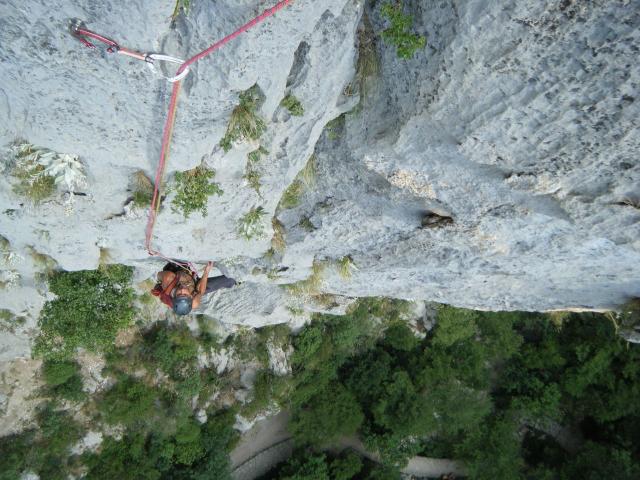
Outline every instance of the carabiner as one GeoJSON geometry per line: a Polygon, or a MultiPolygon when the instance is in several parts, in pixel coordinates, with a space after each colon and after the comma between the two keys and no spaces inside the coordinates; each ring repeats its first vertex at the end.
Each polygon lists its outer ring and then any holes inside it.
{"type": "Polygon", "coordinates": [[[107,45],[106,51],[109,53],[117,53],[121,48],[118,43],[108,38],[86,29],[85,23],[78,19],[72,19],[69,24],[69,32],[84,45],[89,48],[96,48],[96,46],[85,38],[83,37],[88,37],[99,41],[107,45]]]}
{"type": "Polygon", "coordinates": [[[147,66],[156,74],[167,80],[168,82],[173,83],[177,82],[183,79],[189,72],[189,67],[186,67],[182,72],[175,76],[169,77],[162,74],[159,69],[156,68],[155,63],[157,61],[163,61],[180,65],[184,64],[184,60],[174,57],[166,55],[153,53],[151,54],[147,54],[146,58],[147,66]]]}

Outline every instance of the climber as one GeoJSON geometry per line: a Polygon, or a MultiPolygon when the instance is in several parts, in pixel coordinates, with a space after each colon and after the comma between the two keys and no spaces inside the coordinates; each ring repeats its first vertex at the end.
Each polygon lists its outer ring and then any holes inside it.
{"type": "Polygon", "coordinates": [[[157,284],[151,291],[152,295],[159,297],[160,301],[172,309],[178,315],[185,315],[200,305],[203,295],[225,288],[230,288],[236,285],[236,281],[223,275],[208,278],[209,273],[214,264],[213,262],[208,262],[200,279],[197,276],[197,272],[190,268],[188,263],[180,262],[169,262],[157,275],[157,284]]]}

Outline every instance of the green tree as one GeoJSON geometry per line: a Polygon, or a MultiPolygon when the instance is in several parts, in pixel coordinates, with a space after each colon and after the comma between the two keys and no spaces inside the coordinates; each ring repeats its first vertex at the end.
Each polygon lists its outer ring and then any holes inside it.
{"type": "Polygon", "coordinates": [[[394,322],[389,326],[385,332],[385,343],[395,350],[404,351],[411,351],[419,345],[420,341],[406,324],[402,322],[394,322]]]}
{"type": "Polygon", "coordinates": [[[88,469],[86,480],[111,480],[115,479],[130,480],[157,480],[161,478],[163,465],[169,465],[173,452],[166,445],[154,438],[139,432],[137,433],[127,433],[121,440],[117,440],[112,437],[106,437],[101,446],[99,453],[89,453],[84,455],[83,460],[88,469]]]}
{"type": "Polygon", "coordinates": [[[342,436],[353,435],[361,425],[364,419],[361,409],[353,395],[338,382],[332,382],[327,389],[319,392],[311,398],[306,404],[294,407],[289,427],[298,442],[302,444],[307,443],[314,445],[326,444],[342,436]]]}
{"type": "Polygon", "coordinates": [[[515,480],[523,477],[522,472],[524,465],[521,455],[521,445],[515,430],[516,426],[508,419],[496,418],[491,421],[485,423],[471,432],[457,448],[458,457],[465,459],[465,466],[470,478],[477,480],[489,480],[504,479],[515,480]]]}
{"type": "Polygon", "coordinates": [[[335,459],[330,462],[330,472],[331,480],[349,480],[356,477],[359,474],[363,467],[363,463],[360,456],[354,453],[350,452],[335,459]]]}
{"type": "Polygon", "coordinates": [[[38,324],[41,330],[34,347],[34,355],[44,358],[58,360],[71,358],[78,346],[94,352],[107,351],[112,349],[117,331],[131,324],[135,311],[133,305],[134,293],[130,285],[133,269],[123,265],[108,265],[96,270],[66,272],[62,271],[53,273],[49,281],[49,288],[57,297],[45,304],[41,312],[38,324]]]}
{"type": "Polygon", "coordinates": [[[85,398],[86,394],[83,391],[83,384],[79,366],[77,362],[48,360],[43,363],[42,371],[44,379],[47,385],[46,391],[51,395],[73,401],[79,401],[85,398]]]}
{"type": "Polygon", "coordinates": [[[437,324],[432,342],[437,346],[448,347],[457,342],[464,341],[476,335],[477,329],[476,321],[478,318],[478,314],[471,310],[461,309],[444,305],[438,309],[437,318],[437,324]]]}
{"type": "Polygon", "coordinates": [[[604,478],[614,478],[617,480],[634,480],[640,478],[640,463],[634,459],[632,454],[629,450],[595,443],[596,442],[587,442],[575,458],[571,459],[562,469],[561,478],[563,480],[583,479],[586,480],[600,480],[604,478]]]}
{"type": "Polygon", "coordinates": [[[122,424],[126,426],[131,426],[137,423],[146,423],[156,414],[155,404],[157,400],[157,394],[154,389],[131,377],[124,377],[105,393],[98,405],[106,422],[110,424],[122,424]]]}
{"type": "Polygon", "coordinates": [[[324,454],[312,454],[303,456],[299,455],[294,456],[288,461],[281,474],[280,480],[330,480],[328,465],[324,454]]]}

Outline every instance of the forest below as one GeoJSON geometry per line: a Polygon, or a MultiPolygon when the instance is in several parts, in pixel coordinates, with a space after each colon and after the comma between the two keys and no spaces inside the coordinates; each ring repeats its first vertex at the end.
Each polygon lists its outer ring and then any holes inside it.
{"type": "Polygon", "coordinates": [[[270,472],[264,479],[305,480],[399,479],[401,467],[414,455],[457,460],[472,479],[600,479],[606,476],[632,480],[640,477],[640,346],[623,341],[616,333],[619,316],[587,313],[477,312],[439,304],[434,328],[407,323],[411,302],[380,298],[359,299],[343,316],[314,314],[312,321],[293,334],[285,325],[240,330],[225,339],[207,331],[207,318],[199,318],[200,327],[196,332],[180,321],[158,322],[144,318],[145,295],[137,296],[130,285],[132,271],[119,265],[97,271],[59,272],[48,281],[57,298],[48,302],[40,318],[41,333],[35,344],[34,355],[42,360],[40,402],[32,425],[20,433],[0,438],[0,480],[17,479],[29,471],[45,479],[83,478],[92,479],[231,479],[229,455],[240,437],[234,427],[237,415],[251,420],[261,413],[285,410],[291,413],[289,428],[297,444],[294,456],[270,472]],[[250,397],[240,402],[234,397],[235,379],[198,360],[221,350],[231,352],[237,360],[259,365],[250,397]],[[78,347],[104,355],[108,388],[92,392],[86,390],[77,357],[78,347]],[[351,452],[331,449],[341,438],[359,438],[380,460],[374,463],[351,452]],[[291,374],[278,374],[268,367],[273,346],[288,352],[291,374]],[[98,448],[76,448],[87,431],[100,431],[104,437],[98,448]],[[114,346],[115,335],[122,328],[130,328],[134,335],[127,345],[114,346]]]}

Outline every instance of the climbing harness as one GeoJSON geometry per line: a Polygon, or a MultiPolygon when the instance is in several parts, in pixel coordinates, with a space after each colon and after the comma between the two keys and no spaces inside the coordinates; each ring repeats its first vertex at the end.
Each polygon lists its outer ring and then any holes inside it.
{"type": "Polygon", "coordinates": [[[294,0],[282,0],[236,30],[186,61],[163,55],[141,53],[121,47],[117,42],[87,29],[82,22],[75,21],[70,24],[70,32],[85,45],[90,48],[97,47],[83,37],[87,37],[99,41],[107,45],[106,52],[111,53],[117,53],[144,61],[151,65],[158,61],[164,61],[181,64],[174,77],[166,77],[173,85],[168,111],[163,131],[160,157],[154,183],[154,189],[149,216],[145,232],[145,247],[150,256],[156,256],[173,263],[177,263],[170,258],[151,248],[152,235],[160,205],[159,189],[163,178],[170,145],[182,78],[188,74],[190,66],[207,56],[259,23],[265,20],[292,2],[294,0]]]}
{"type": "Polygon", "coordinates": [[[84,23],[77,19],[73,19],[69,25],[69,30],[71,34],[87,47],[93,49],[98,47],[86,39],[89,38],[99,41],[107,45],[106,53],[115,53],[144,61],[150,70],[170,82],[176,82],[184,78],[189,72],[189,67],[185,68],[182,72],[173,76],[166,76],[161,73],[156,66],[157,62],[166,62],[180,65],[184,64],[184,60],[167,55],[154,53],[143,53],[122,47],[115,41],[109,38],[87,29],[84,23]]]}

